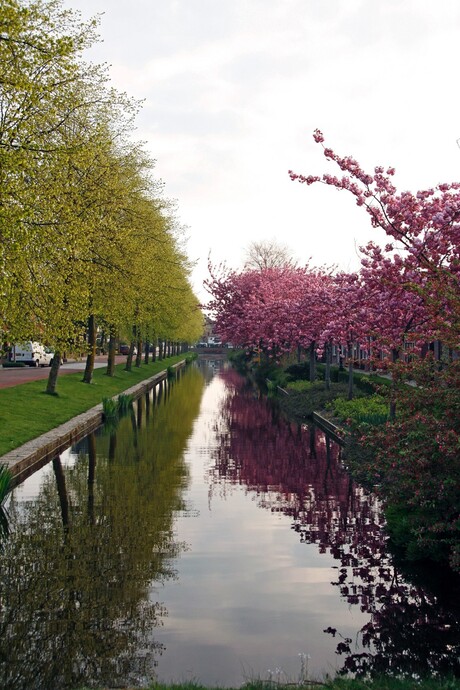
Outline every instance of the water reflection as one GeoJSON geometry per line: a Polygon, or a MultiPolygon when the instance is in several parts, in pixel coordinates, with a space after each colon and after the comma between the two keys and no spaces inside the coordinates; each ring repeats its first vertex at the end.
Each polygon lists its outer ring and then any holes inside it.
{"type": "Polygon", "coordinates": [[[341,463],[340,448],[314,429],[297,427],[280,418],[275,407],[255,393],[234,371],[214,359],[166,381],[136,403],[119,425],[82,440],[69,455],[57,458],[45,470],[32,500],[21,500],[19,486],[10,501],[11,533],[0,556],[1,570],[0,595],[0,686],[11,689],[66,688],[85,685],[137,686],[157,677],[164,681],[194,678],[208,685],[237,685],[279,666],[291,680],[300,669],[299,653],[311,654],[311,674],[319,678],[326,671],[412,672],[458,670],[458,607],[446,586],[445,599],[415,579],[404,577],[388,556],[378,501],[351,482],[341,463]]]}
{"type": "Polygon", "coordinates": [[[73,462],[66,467],[57,456],[43,479],[37,498],[27,503],[16,501],[14,491],[9,504],[11,534],[0,557],[1,566],[0,597],[2,604],[0,619],[0,686],[11,690],[67,688],[86,684],[111,685],[146,683],[154,677],[156,664],[162,649],[151,634],[167,614],[165,606],[150,598],[152,584],[175,578],[173,561],[186,546],[178,542],[173,532],[173,515],[185,509],[181,494],[188,481],[188,471],[183,459],[183,452],[198,410],[204,383],[198,371],[188,373],[188,387],[175,386],[174,381],[166,382],[136,404],[131,414],[122,420],[119,426],[97,436],[92,434],[79,444],[73,462]]]}
{"type": "Polygon", "coordinates": [[[223,399],[215,429],[219,441],[213,452],[213,461],[207,473],[212,492],[226,493],[229,485],[243,485],[256,494],[260,507],[289,516],[302,542],[317,545],[321,553],[329,552],[338,562],[336,585],[347,602],[369,615],[369,622],[360,630],[356,641],[342,635],[333,622],[323,631],[337,639],[336,653],[343,659],[341,671],[359,674],[427,674],[448,673],[460,675],[460,617],[458,581],[441,584],[436,591],[403,577],[387,552],[379,504],[375,497],[352,483],[340,460],[340,447],[314,428],[300,427],[280,419],[275,406],[257,395],[233,369],[219,373],[228,388],[228,395],[223,399]]]}

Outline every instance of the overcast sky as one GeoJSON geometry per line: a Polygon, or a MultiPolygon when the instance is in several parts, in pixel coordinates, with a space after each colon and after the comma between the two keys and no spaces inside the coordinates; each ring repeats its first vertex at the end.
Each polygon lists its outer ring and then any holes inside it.
{"type": "Polygon", "coordinates": [[[117,88],[145,101],[138,123],[138,134],[156,160],[156,175],[165,182],[166,197],[177,199],[179,221],[188,228],[188,254],[198,262],[192,278],[196,291],[202,299],[201,281],[206,277],[208,253],[215,264],[225,260],[229,266],[240,268],[245,249],[251,241],[274,238],[287,245],[300,263],[333,264],[349,270],[358,268],[357,246],[376,236],[363,210],[356,207],[351,196],[317,185],[308,188],[289,181],[288,169],[309,175],[334,170],[311,137],[315,127],[324,131],[326,143],[342,155],[351,154],[369,170],[380,164],[396,167],[395,184],[401,189],[415,190],[460,178],[459,56],[460,28],[460,2],[454,0],[228,0],[66,0],[66,5],[81,11],[84,19],[103,12],[100,29],[101,41],[88,55],[93,62],[109,62],[112,81],[117,88]]]}

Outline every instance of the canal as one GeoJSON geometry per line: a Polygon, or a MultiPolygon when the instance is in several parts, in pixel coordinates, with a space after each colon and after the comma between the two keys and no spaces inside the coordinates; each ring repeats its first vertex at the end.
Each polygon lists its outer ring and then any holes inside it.
{"type": "Polygon", "coordinates": [[[14,488],[7,503],[9,534],[1,539],[0,686],[10,690],[57,689],[96,685],[135,687],[152,681],[196,681],[206,685],[235,686],[256,678],[292,683],[306,677],[318,679],[341,671],[460,675],[460,608],[456,586],[435,574],[403,571],[388,550],[380,507],[377,498],[352,482],[342,463],[341,449],[318,429],[286,422],[271,402],[261,396],[221,359],[201,359],[140,399],[118,425],[99,429],[14,488]]]}

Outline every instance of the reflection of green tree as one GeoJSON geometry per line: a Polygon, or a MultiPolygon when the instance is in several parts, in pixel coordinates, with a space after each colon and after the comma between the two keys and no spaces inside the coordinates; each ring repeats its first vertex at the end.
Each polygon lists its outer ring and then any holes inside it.
{"type": "Polygon", "coordinates": [[[81,453],[74,467],[63,470],[58,458],[53,464],[54,473],[43,486],[37,501],[20,508],[12,501],[12,524],[11,537],[0,557],[1,570],[0,593],[2,605],[0,616],[0,687],[12,689],[65,688],[90,683],[117,685],[138,679],[146,680],[153,675],[156,656],[162,651],[153,640],[152,630],[167,612],[149,597],[152,584],[174,576],[172,560],[183,546],[174,541],[173,512],[183,508],[181,494],[187,480],[187,469],[183,461],[183,452],[199,408],[204,382],[199,372],[193,368],[179,381],[171,384],[160,405],[146,404],[145,397],[135,405],[143,411],[141,424],[134,433],[130,418],[123,419],[118,430],[116,447],[109,460],[110,436],[88,437],[86,453],[81,453]]]}

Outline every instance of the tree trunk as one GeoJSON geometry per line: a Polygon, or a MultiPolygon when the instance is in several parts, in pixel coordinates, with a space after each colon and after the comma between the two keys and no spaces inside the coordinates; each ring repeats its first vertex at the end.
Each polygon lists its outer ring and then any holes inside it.
{"type": "Polygon", "coordinates": [[[353,345],[352,341],[349,341],[348,346],[348,400],[353,400],[353,345]]]}
{"type": "Polygon", "coordinates": [[[113,377],[114,376],[115,366],[116,339],[116,338],[114,333],[111,328],[108,349],[108,355],[107,368],[106,375],[113,377]]]}
{"type": "Polygon", "coordinates": [[[312,341],[309,348],[310,362],[310,382],[314,382],[316,379],[316,356],[315,349],[316,345],[315,341],[312,341]]]}
{"type": "Polygon", "coordinates": [[[131,371],[132,369],[132,364],[134,352],[135,343],[137,334],[137,330],[135,325],[132,328],[132,337],[130,343],[130,348],[127,357],[127,359],[125,367],[125,371],[131,371]]]}
{"type": "Polygon", "coordinates": [[[159,337],[158,342],[158,357],[159,361],[162,361],[163,359],[163,343],[161,339],[159,337]]]}
{"type": "Polygon", "coordinates": [[[150,341],[148,340],[146,340],[144,348],[144,362],[147,366],[149,364],[150,346],[150,341]]]}
{"type": "Polygon", "coordinates": [[[330,391],[331,385],[331,359],[332,351],[331,353],[332,348],[329,342],[325,344],[326,352],[326,364],[325,379],[326,389],[330,391]]]}
{"type": "Polygon", "coordinates": [[[136,358],[135,365],[138,369],[141,365],[142,361],[142,341],[139,334],[138,333],[137,342],[137,353],[136,358]]]}
{"type": "Polygon", "coordinates": [[[87,356],[85,369],[83,377],[82,382],[87,383],[91,383],[94,369],[95,356],[96,352],[96,323],[95,316],[91,314],[88,319],[88,345],[89,351],[87,356]]]}
{"type": "Polygon", "coordinates": [[[56,350],[53,359],[48,378],[46,390],[46,394],[56,395],[56,387],[61,360],[61,355],[59,350],[56,350]]]}
{"type": "Polygon", "coordinates": [[[155,362],[156,362],[157,356],[157,339],[158,338],[154,337],[152,342],[153,346],[152,355],[152,361],[155,362]]]}
{"type": "Polygon", "coordinates": [[[166,359],[167,355],[167,340],[163,341],[163,359],[166,359]]]}
{"type": "MultiPolygon", "coordinates": [[[[391,393],[390,402],[389,415],[390,421],[394,421],[396,417],[396,387],[397,381],[394,369],[392,369],[392,376],[391,393]]],[[[399,349],[392,349],[392,363],[394,364],[398,361],[400,354],[399,349]]]]}
{"type": "Polygon", "coordinates": [[[100,354],[105,354],[106,347],[107,337],[105,329],[104,329],[101,334],[100,341],[100,354]]]}

